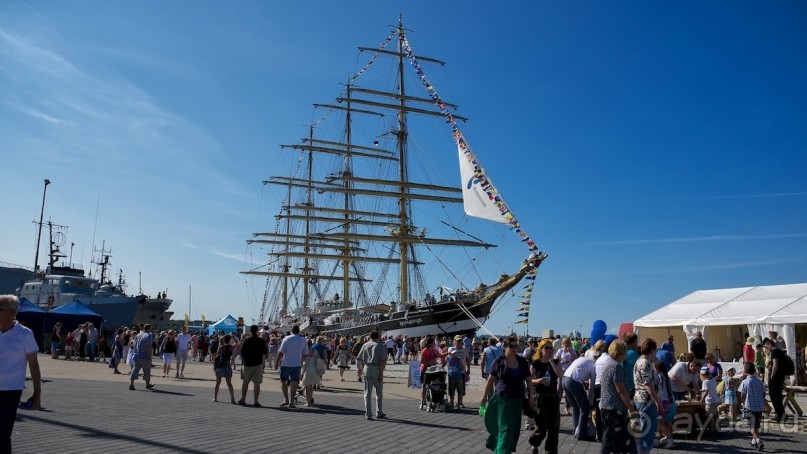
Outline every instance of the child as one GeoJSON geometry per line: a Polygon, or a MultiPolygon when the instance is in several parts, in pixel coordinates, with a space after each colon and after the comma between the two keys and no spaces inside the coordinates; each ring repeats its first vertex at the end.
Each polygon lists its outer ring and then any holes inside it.
{"type": "Polygon", "coordinates": [[[764,373],[766,362],[766,355],[762,344],[759,342],[756,346],[756,350],[754,363],[756,372],[762,377],[764,373]]]}
{"type": "Polygon", "coordinates": [[[464,386],[463,371],[464,373],[463,361],[456,354],[456,350],[452,347],[449,354],[447,362],[449,401],[449,408],[454,409],[459,409],[462,404],[462,397],[464,393],[464,386]],[[457,393],[457,407],[454,406],[454,397],[457,393]]]}
{"type": "Polygon", "coordinates": [[[740,384],[738,390],[739,396],[739,401],[742,402],[746,413],[750,413],[751,421],[750,421],[752,440],[750,445],[762,452],[764,445],[759,436],[759,432],[765,401],[764,399],[765,389],[763,384],[755,373],[756,369],[754,363],[746,362],[744,366],[746,377],[740,384]]]}
{"type": "Polygon", "coordinates": [[[663,409],[658,409],[659,415],[659,431],[663,437],[659,441],[659,447],[663,449],[673,449],[675,445],[672,429],[672,424],[676,414],[676,406],[665,361],[657,359],[653,363],[659,374],[659,378],[657,394],[662,403],[663,409]]]}
{"type": "Polygon", "coordinates": [[[74,339],[72,333],[68,333],[65,340],[65,360],[72,360],[71,355],[72,357],[73,349],[73,343],[74,339]]]}
{"type": "Polygon", "coordinates": [[[705,365],[700,369],[700,374],[702,382],[701,395],[701,401],[705,403],[709,429],[715,432],[719,432],[718,415],[718,407],[721,401],[717,391],[716,370],[710,371],[709,367],[705,365]]]}
{"type": "Polygon", "coordinates": [[[726,377],[724,380],[724,403],[718,407],[720,411],[725,411],[729,413],[733,421],[736,421],[738,416],[738,403],[736,393],[739,385],[741,381],[739,377],[735,377],[736,371],[734,368],[729,368],[726,373],[726,377]]]}

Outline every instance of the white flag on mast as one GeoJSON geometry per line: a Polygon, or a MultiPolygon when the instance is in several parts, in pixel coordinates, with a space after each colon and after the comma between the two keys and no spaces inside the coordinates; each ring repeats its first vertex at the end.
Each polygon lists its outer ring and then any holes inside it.
{"type": "Polygon", "coordinates": [[[470,149],[464,150],[458,145],[464,209],[465,213],[472,216],[500,223],[508,223],[501,211],[490,198],[484,188],[493,184],[470,149]]]}

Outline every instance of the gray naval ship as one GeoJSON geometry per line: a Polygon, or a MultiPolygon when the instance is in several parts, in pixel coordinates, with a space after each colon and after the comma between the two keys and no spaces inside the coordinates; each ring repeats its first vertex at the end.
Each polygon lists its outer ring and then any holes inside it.
{"type": "MultiPolygon", "coordinates": [[[[100,279],[85,276],[84,270],[76,265],[58,261],[67,257],[60,252],[57,239],[60,233],[54,233],[50,224],[50,249],[48,265],[44,271],[28,272],[28,279],[18,289],[16,293],[42,309],[50,310],[73,301],[78,300],[103,317],[102,330],[111,331],[119,327],[143,324],[156,325],[166,317],[166,313],[172,302],[163,292],[158,293],[158,298],[151,298],[145,295],[130,295],[125,292],[127,286],[122,271],[118,275],[117,282],[112,282],[108,275],[110,256],[102,249],[102,259],[95,263],[100,267],[100,279]]],[[[11,281],[17,274],[9,272],[11,281]]]]}

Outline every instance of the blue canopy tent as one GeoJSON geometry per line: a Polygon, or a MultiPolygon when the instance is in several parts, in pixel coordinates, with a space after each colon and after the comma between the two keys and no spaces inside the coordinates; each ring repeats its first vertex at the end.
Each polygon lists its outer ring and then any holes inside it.
{"type": "Polygon", "coordinates": [[[227,315],[226,317],[211,325],[207,327],[207,331],[208,335],[212,335],[214,333],[218,333],[222,331],[226,334],[231,334],[236,332],[238,327],[237,324],[237,320],[231,315],[227,315]]]}
{"type": "MultiPolygon", "coordinates": [[[[23,297],[19,298],[20,306],[16,319],[23,325],[32,330],[41,352],[45,346],[44,340],[46,332],[45,329],[45,320],[47,311],[35,305],[23,297]]],[[[50,336],[48,332],[47,338],[49,342],[50,336]]]]}
{"type": "Polygon", "coordinates": [[[82,323],[91,322],[100,332],[102,328],[103,317],[78,300],[75,300],[71,302],[53,309],[46,314],[45,321],[45,326],[52,328],[56,322],[62,322],[62,334],[72,331],[82,323]]]}

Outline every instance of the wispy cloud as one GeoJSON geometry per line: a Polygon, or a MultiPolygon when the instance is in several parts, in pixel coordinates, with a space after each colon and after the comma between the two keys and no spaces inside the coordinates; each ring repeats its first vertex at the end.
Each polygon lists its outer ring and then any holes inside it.
{"type": "Polygon", "coordinates": [[[782,259],[778,260],[765,260],[736,262],[717,264],[708,264],[677,267],[664,269],[664,268],[657,269],[627,270],[618,272],[598,274],[599,276],[612,277],[619,276],[642,275],[652,275],[675,274],[696,273],[746,268],[767,267],[771,266],[804,261],[804,259],[782,259]]]}
{"type": "Polygon", "coordinates": [[[250,263],[245,259],[245,255],[243,253],[239,254],[231,253],[227,252],[223,252],[216,249],[211,249],[210,252],[215,255],[224,258],[237,261],[244,263],[250,263]]]}
{"type": "MultiPolygon", "coordinates": [[[[176,179],[176,169],[181,168],[184,175],[214,184],[219,193],[242,194],[238,182],[219,170],[216,163],[227,157],[221,145],[200,126],[162,106],[146,90],[108,66],[103,60],[88,67],[81,55],[100,52],[97,46],[89,50],[76,45],[62,52],[57,37],[44,38],[33,29],[21,35],[0,26],[0,102],[10,109],[41,121],[41,125],[31,124],[32,135],[43,138],[53,145],[38,151],[51,154],[54,159],[69,159],[86,166],[84,174],[89,175],[113,168],[121,169],[121,175],[158,180],[160,184],[181,184],[182,179],[176,179]],[[67,156],[57,156],[66,150],[71,150],[67,156]]],[[[127,53],[133,59],[132,66],[143,62],[127,53]]],[[[109,54],[117,53],[117,49],[108,49],[109,54]]],[[[191,69],[183,68],[182,73],[190,73],[191,69]]]]}
{"type": "Polygon", "coordinates": [[[645,244],[658,244],[681,243],[704,242],[727,241],[739,241],[781,239],[803,238],[807,237],[807,233],[794,233],[792,234],[751,235],[720,235],[696,237],[663,238],[649,239],[620,240],[591,242],[587,244],[594,245],[629,245],[634,244],[638,245],[645,244]]]}
{"type": "Polygon", "coordinates": [[[706,196],[686,198],[680,198],[675,200],[687,201],[698,200],[714,200],[737,199],[762,198],[791,197],[807,196],[807,192],[786,192],[784,193],[774,193],[752,194],[731,195],[715,196],[706,196]]]}

